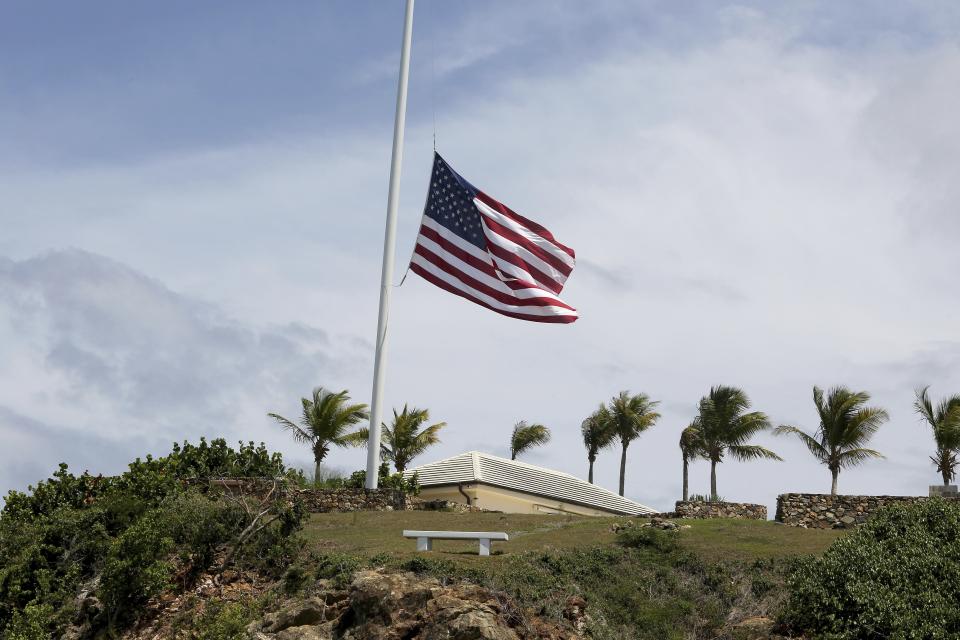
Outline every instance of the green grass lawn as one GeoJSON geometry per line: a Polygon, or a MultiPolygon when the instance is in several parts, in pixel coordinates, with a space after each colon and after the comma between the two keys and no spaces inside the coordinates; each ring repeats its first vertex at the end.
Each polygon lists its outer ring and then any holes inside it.
{"type": "MultiPolygon", "coordinates": [[[[386,554],[396,558],[416,557],[415,540],[402,538],[403,529],[481,531],[507,531],[511,541],[493,544],[494,557],[482,558],[477,557],[478,544],[474,541],[434,541],[434,557],[454,559],[465,562],[497,562],[498,558],[530,551],[579,548],[612,543],[615,537],[610,526],[625,519],[545,515],[531,515],[488,513],[408,512],[366,512],[313,514],[304,531],[311,547],[319,551],[332,551],[363,556],[386,554]]],[[[693,527],[679,534],[683,546],[710,561],[767,559],[822,552],[840,533],[836,531],[799,529],[765,521],[715,519],[680,521],[693,527]]]]}

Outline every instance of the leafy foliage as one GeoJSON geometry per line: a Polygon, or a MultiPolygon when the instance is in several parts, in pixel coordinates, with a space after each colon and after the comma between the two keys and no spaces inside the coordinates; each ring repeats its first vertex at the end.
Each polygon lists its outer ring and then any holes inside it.
{"type": "Polygon", "coordinates": [[[593,469],[598,453],[612,445],[616,436],[613,427],[612,415],[605,404],[601,404],[595,411],[582,422],[581,431],[583,442],[587,452],[589,466],[588,481],[593,483],[593,469]]]}
{"type": "Polygon", "coordinates": [[[837,493],[837,477],[841,469],[858,465],[872,458],[882,458],[881,453],[864,447],[882,424],[888,420],[888,414],[882,409],[865,406],[871,396],[866,392],[854,392],[843,386],[831,388],[825,398],[823,390],[815,386],[813,390],[813,399],[821,422],[814,435],[810,435],[796,427],[787,425],[781,426],[774,430],[776,434],[792,434],[798,437],[819,462],[828,467],[832,476],[832,495],[837,493]]]}
{"type": "Polygon", "coordinates": [[[628,391],[622,391],[611,400],[609,408],[612,428],[621,445],[621,458],[619,484],[619,494],[624,496],[625,480],[626,456],[628,447],[630,443],[651,427],[659,420],[660,414],[654,411],[659,402],[651,400],[648,395],[641,393],[632,396],[628,391]]]}
{"type": "Polygon", "coordinates": [[[954,638],[960,636],[960,505],[939,499],[933,499],[910,506],[896,505],[880,510],[855,532],[839,539],[820,557],[799,562],[788,579],[789,593],[783,619],[796,630],[838,640],[853,640],[873,638],[954,638]]]}
{"type": "MultiPolygon", "coordinates": [[[[382,462],[379,468],[378,481],[378,487],[399,490],[411,495],[419,495],[420,490],[419,479],[416,473],[409,477],[406,477],[401,473],[390,474],[388,463],[382,462]]],[[[343,480],[339,486],[350,488],[364,488],[366,485],[366,470],[360,470],[352,473],[350,477],[343,480]]]]}
{"type": "Polygon", "coordinates": [[[366,440],[361,431],[348,432],[350,428],[365,420],[369,420],[367,405],[360,403],[351,404],[347,390],[335,393],[318,386],[313,390],[311,398],[301,398],[302,414],[299,424],[274,413],[267,414],[276,420],[297,442],[308,445],[311,449],[316,465],[315,477],[319,477],[321,464],[332,446],[346,447],[362,445],[366,440]]]}
{"type": "MultiPolygon", "coordinates": [[[[381,435],[381,452],[383,460],[393,462],[398,473],[403,473],[411,461],[432,446],[440,442],[438,434],[441,429],[446,426],[446,422],[439,422],[421,429],[423,425],[429,421],[429,410],[415,407],[411,409],[405,404],[402,412],[393,411],[394,417],[391,425],[383,424],[381,435]]],[[[369,429],[360,429],[355,436],[359,442],[366,442],[369,437],[369,429]]]]}
{"type": "Polygon", "coordinates": [[[704,456],[704,452],[699,431],[695,422],[693,422],[681,432],[681,436],[679,442],[679,446],[681,450],[683,470],[682,500],[687,501],[689,498],[689,485],[688,470],[689,464],[693,459],[704,456]]]}
{"type": "Polygon", "coordinates": [[[510,446],[511,452],[511,459],[516,459],[517,456],[536,446],[541,446],[549,442],[551,435],[550,430],[545,426],[541,424],[529,424],[525,421],[520,421],[514,427],[511,436],[510,446]]]}
{"type": "Polygon", "coordinates": [[[936,446],[936,454],[929,459],[936,465],[937,471],[941,474],[944,485],[949,485],[956,475],[956,469],[958,462],[957,454],[960,449],[960,394],[945,399],[935,406],[929,396],[928,386],[916,391],[915,409],[918,414],[931,428],[936,446]]]}
{"type": "Polygon", "coordinates": [[[711,388],[709,394],[700,400],[698,414],[693,424],[699,435],[697,444],[703,456],[711,461],[711,496],[718,493],[716,485],[716,465],[722,462],[726,453],[741,461],[761,458],[765,459],[782,460],[777,454],[761,446],[747,444],[754,435],[770,428],[769,418],[762,412],[757,411],[749,412],[750,401],[747,395],[742,389],[722,385],[711,388]]]}
{"type": "Polygon", "coordinates": [[[272,573],[289,562],[297,548],[296,536],[304,517],[302,506],[280,498],[270,505],[271,523],[241,548],[240,537],[253,521],[243,502],[224,500],[208,487],[190,486],[189,480],[200,477],[240,474],[277,476],[288,473],[280,457],[250,443],[233,450],[222,439],[198,444],[175,445],[169,456],[134,461],[123,475],[113,478],[93,477],[86,473],[74,477],[63,464],[52,477],[26,492],[10,492],[0,520],[0,638],[29,638],[39,627],[42,637],[60,633],[69,621],[83,622],[90,633],[120,628],[132,620],[147,600],[171,588],[186,588],[198,574],[214,565],[217,555],[230,550],[236,564],[272,573]]]}

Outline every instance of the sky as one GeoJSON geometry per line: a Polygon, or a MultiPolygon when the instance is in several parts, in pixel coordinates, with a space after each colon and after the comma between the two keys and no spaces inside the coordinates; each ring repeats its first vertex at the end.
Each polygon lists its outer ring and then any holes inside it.
{"type": "MultiPolygon", "coordinates": [[[[416,6],[397,246],[397,283],[413,250],[434,147],[471,183],[543,225],[577,252],[577,264],[563,295],[582,315],[574,325],[540,325],[502,317],[441,291],[412,275],[393,292],[385,399],[389,407],[421,406],[449,426],[417,464],[475,449],[506,456],[512,424],[522,419],[549,425],[554,439],[523,459],[584,477],[587,471],[579,424],[599,404],[624,389],[659,400],[662,419],[628,449],[626,495],[665,511],[681,493],[679,436],[712,384],[739,385],[774,423],[817,428],[811,388],[843,385],[868,392],[891,416],[871,443],[887,457],[840,473],[841,492],[922,495],[940,478],[929,460],[933,439],[912,410],[914,388],[929,384],[935,398],[960,392],[960,210],[960,6],[953,2],[720,2],[550,1],[462,3],[421,0],[416,6]]],[[[396,1],[167,3],[0,1],[0,455],[0,492],[28,487],[66,462],[76,472],[117,473],[134,457],[168,452],[172,442],[216,437],[266,443],[295,465],[311,467],[310,452],[292,441],[266,414],[298,415],[300,399],[320,384],[369,403],[403,5],[396,1]]],[[[786,460],[720,464],[718,492],[727,499],[773,505],[779,492],[828,492],[830,475],[797,440],[765,434],[756,438],[786,460]]],[[[332,450],[327,465],[346,474],[365,465],[364,450],[332,450]]],[[[600,455],[595,480],[616,490],[619,451],[600,455]]],[[[699,461],[691,469],[691,490],[706,494],[710,467],[699,461]]]]}

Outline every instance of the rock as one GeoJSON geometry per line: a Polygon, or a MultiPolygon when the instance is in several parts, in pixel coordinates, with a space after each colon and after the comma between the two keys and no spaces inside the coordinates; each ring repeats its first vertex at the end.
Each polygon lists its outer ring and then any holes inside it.
{"type": "MultiPolygon", "coordinates": [[[[273,638],[280,640],[333,640],[334,636],[333,633],[332,624],[320,625],[322,626],[309,625],[290,627],[276,634],[273,638]]],[[[260,636],[264,638],[270,636],[260,636]]]]}
{"type": "Polygon", "coordinates": [[[430,640],[517,640],[536,637],[545,640],[580,640],[587,621],[586,602],[577,595],[566,600],[562,622],[537,617],[530,612],[522,612],[503,595],[498,596],[486,588],[468,584],[441,585],[436,579],[423,577],[410,573],[389,573],[383,570],[364,570],[356,573],[347,590],[328,590],[318,596],[296,601],[252,624],[247,629],[248,636],[256,640],[430,640]]]}
{"type": "Polygon", "coordinates": [[[326,621],[327,603],[319,598],[311,598],[306,600],[297,601],[278,612],[267,614],[257,630],[269,633],[275,633],[293,627],[299,627],[321,623],[326,621]]]}

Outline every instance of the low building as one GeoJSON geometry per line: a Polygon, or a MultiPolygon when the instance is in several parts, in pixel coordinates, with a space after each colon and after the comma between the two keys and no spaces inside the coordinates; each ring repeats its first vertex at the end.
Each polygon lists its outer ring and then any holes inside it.
{"type": "Polygon", "coordinates": [[[421,488],[420,497],[426,500],[444,500],[472,505],[483,509],[508,513],[553,514],[569,514],[599,516],[618,515],[639,515],[655,513],[653,509],[571,475],[553,470],[480,452],[472,451],[407,470],[406,476],[417,474],[421,488]]]}

